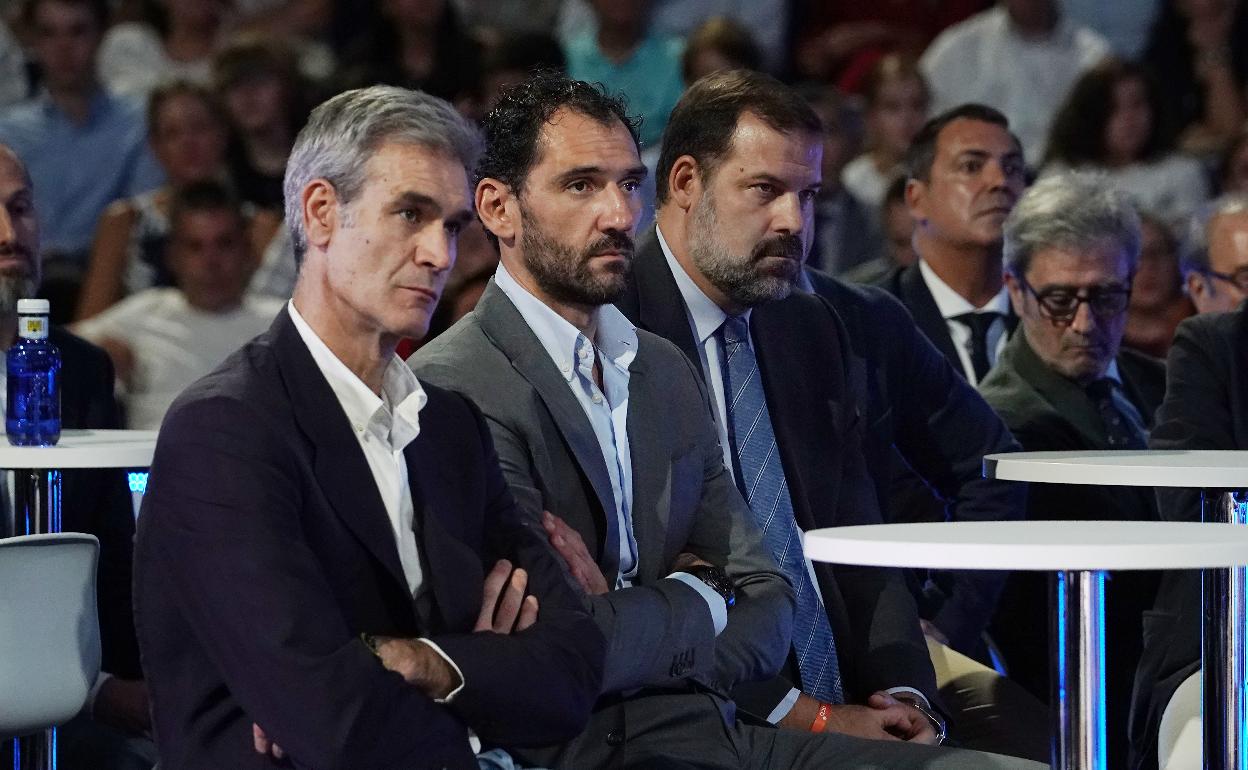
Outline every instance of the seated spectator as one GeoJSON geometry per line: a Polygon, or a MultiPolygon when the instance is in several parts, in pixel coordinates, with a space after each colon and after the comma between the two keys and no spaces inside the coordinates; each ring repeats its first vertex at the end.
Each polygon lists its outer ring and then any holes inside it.
{"type": "Polygon", "coordinates": [[[880,212],[883,242],[883,254],[848,271],[842,276],[847,282],[867,284],[879,284],[890,274],[908,267],[919,261],[913,242],[915,223],[905,199],[907,180],[904,175],[893,180],[886,191],[880,212]]]}
{"type": "Polygon", "coordinates": [[[229,45],[218,54],[213,63],[213,88],[225,107],[235,137],[229,152],[229,169],[241,201],[258,209],[276,212],[280,216],[283,207],[282,184],[287,158],[296,135],[306,118],[305,88],[290,50],[283,43],[255,38],[243,38],[229,45]]]}
{"type": "Polygon", "coordinates": [[[915,60],[891,53],[879,60],[869,73],[864,90],[866,126],[866,151],[848,163],[841,174],[841,183],[875,216],[884,202],[885,193],[891,182],[905,173],[903,162],[908,148],[927,118],[929,99],[927,86],[915,60]]]}
{"type": "Polygon", "coordinates": [[[1160,97],[1159,112],[1166,121],[1166,131],[1179,138],[1180,147],[1193,152],[1218,152],[1242,131],[1248,112],[1248,45],[1248,4],[1227,0],[1208,2],[1190,2],[1186,0],[1168,0],[1156,20],[1142,60],[1158,79],[1160,97]]]}
{"type": "Polygon", "coordinates": [[[1220,198],[1191,220],[1186,240],[1183,246],[1182,267],[1187,292],[1198,313],[1230,311],[1239,305],[1248,295],[1248,194],[1231,194],[1220,198]]]}
{"type": "Polygon", "coordinates": [[[564,42],[569,76],[578,80],[601,83],[611,91],[622,93],[627,99],[631,110],[642,118],[640,136],[643,153],[656,150],[671,111],[685,87],[680,68],[684,44],[680,38],[662,35],[652,24],[649,0],[588,0],[596,22],[592,30],[587,30],[564,42]]]}
{"type": "MultiPolygon", "coordinates": [[[[1093,176],[1071,173],[1043,179],[1025,193],[1005,223],[1004,262],[1011,301],[1020,321],[1020,332],[1011,338],[994,369],[980,385],[981,394],[1000,415],[1025,451],[1144,449],[1151,420],[1164,391],[1164,368],[1158,360],[1121,348],[1132,277],[1137,268],[1140,245],[1140,222],[1129,197],[1093,176]]],[[[1140,654],[1142,614],[1152,606],[1157,580],[1156,572],[1118,572],[1105,586],[1106,647],[1115,651],[1105,667],[1107,767],[1125,767],[1128,714],[1132,682],[1140,654]]],[[[1050,700],[1048,587],[1046,575],[1022,571],[1008,577],[991,633],[1005,655],[1011,677],[1045,700],[1050,700]]],[[[1157,520],[1152,489],[1035,484],[1030,487],[1027,519],[1157,520]]]]}
{"type": "Polygon", "coordinates": [[[1218,176],[1219,190],[1223,193],[1248,193],[1248,130],[1244,130],[1228,148],[1224,154],[1219,165],[1218,176]]]}
{"type": "Polygon", "coordinates": [[[1193,158],[1175,152],[1161,125],[1160,103],[1154,83],[1141,66],[1110,59],[1080,77],[1054,120],[1042,175],[1073,169],[1103,172],[1112,184],[1130,195],[1140,207],[1154,213],[1170,226],[1185,222],[1209,196],[1208,183],[1202,165],[1193,158]]]}
{"type": "Polygon", "coordinates": [[[860,143],[857,117],[847,102],[830,86],[811,86],[802,93],[804,97],[819,118],[822,125],[822,184],[814,205],[815,224],[807,265],[836,275],[877,258],[881,249],[880,238],[873,213],[842,184],[842,171],[860,143]]]}
{"type": "MultiPolygon", "coordinates": [[[[89,318],[112,305],[122,297],[153,286],[172,286],[174,281],[164,258],[168,234],[168,211],[173,191],[190,183],[226,179],[226,151],[229,134],[226,119],[215,98],[205,88],[185,82],[176,82],[158,87],[152,94],[148,109],[149,142],[166,175],[166,186],[111,204],[100,219],[77,310],[77,319],[89,318]]],[[[271,237],[276,217],[262,214],[250,218],[249,232],[253,247],[262,247],[271,237]]]]}
{"type": "Polygon", "coordinates": [[[0,17],[0,111],[24,100],[30,96],[31,80],[26,55],[21,44],[9,24],[9,18],[0,17]]]}
{"type": "Polygon", "coordinates": [[[1137,61],[1142,55],[1151,35],[1153,25],[1166,0],[1133,0],[1129,2],[1105,2],[1101,0],[1062,0],[1063,12],[1076,24],[1090,28],[1105,38],[1110,44],[1115,55],[1126,60],[1137,61]]]}
{"type": "Polygon", "coordinates": [[[536,71],[542,70],[565,71],[566,59],[562,49],[554,38],[545,33],[535,32],[504,37],[488,49],[484,59],[480,99],[475,111],[477,117],[484,117],[495,106],[502,92],[529,77],[536,71]]]}
{"type": "Polygon", "coordinates": [[[206,84],[209,80],[212,56],[218,44],[229,3],[224,0],[165,0],[144,4],[145,17],[141,20],[116,24],[105,34],[100,51],[98,69],[101,81],[112,92],[146,103],[152,90],[162,83],[177,79],[206,84]]]}
{"type": "Polygon", "coordinates": [[[238,205],[223,186],[216,182],[197,182],[178,189],[171,198],[169,219],[168,268],[176,285],[169,287],[153,287],[137,292],[98,315],[77,324],[74,330],[107,350],[124,385],[127,428],[158,429],[171,403],[185,388],[220,364],[230,353],[267,328],[281,307],[280,299],[244,296],[255,262],[247,237],[247,222],[238,205]]]}
{"type": "MultiPolygon", "coordinates": [[[[1149,443],[1151,449],[1174,451],[1209,450],[1248,450],[1248,328],[1248,305],[1232,311],[1202,314],[1181,323],[1168,357],[1166,390],[1149,443]]],[[[1201,752],[1185,753],[1178,746],[1159,746],[1159,727],[1163,713],[1169,708],[1170,736],[1202,732],[1200,708],[1182,709],[1175,691],[1194,687],[1200,703],[1202,598],[1200,570],[1164,572],[1155,606],[1145,619],[1145,645],[1137,676],[1131,735],[1132,768],[1159,767],[1170,770],[1201,767],[1201,752]]],[[[1201,493],[1196,489],[1157,489],[1160,515],[1166,521],[1201,521],[1201,493]]]]}
{"type": "Polygon", "coordinates": [[[1041,158],[1053,116],[1080,75],[1110,55],[1109,44],[1099,35],[1064,18],[1059,0],[1003,0],[998,5],[944,31],[923,54],[920,65],[932,92],[932,111],[940,112],[965,102],[979,102],[998,109],[1006,115],[1013,130],[1022,142],[1025,157],[1034,160],[1041,158]]]}
{"type": "MultiPolygon", "coordinates": [[[[33,99],[8,109],[0,118],[0,140],[10,146],[25,163],[32,178],[43,227],[45,278],[64,278],[72,296],[84,270],[98,218],[110,203],[158,187],[163,177],[147,146],[142,112],[135,104],[110,94],[99,85],[95,70],[97,49],[109,15],[104,0],[32,0],[23,7],[33,35],[33,52],[42,76],[43,90],[33,99]]],[[[72,312],[73,298],[64,296],[54,298],[53,309],[72,312]]]]}
{"type": "Polygon", "coordinates": [[[759,70],[762,65],[762,56],[748,29],[733,19],[721,15],[709,19],[689,35],[682,58],[682,73],[685,84],[689,85],[711,73],[729,69],[744,69],[759,70]]]}
{"type": "Polygon", "coordinates": [[[1196,312],[1193,304],[1184,291],[1182,275],[1180,271],[1178,242],[1169,226],[1159,218],[1141,210],[1141,247],[1139,265],[1132,282],[1132,290],[1123,342],[1123,346],[1160,358],[1165,358],[1179,322],[1196,312]]]}

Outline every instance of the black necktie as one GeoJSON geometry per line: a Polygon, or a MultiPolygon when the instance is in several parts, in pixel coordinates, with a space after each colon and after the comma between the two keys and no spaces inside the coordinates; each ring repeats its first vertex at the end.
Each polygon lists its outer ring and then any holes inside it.
{"type": "Polygon", "coordinates": [[[1146,448],[1146,442],[1133,421],[1123,411],[1114,399],[1114,389],[1120,385],[1113,378],[1103,378],[1092,382],[1085,389],[1101,417],[1108,443],[1111,449],[1119,449],[1142,450],[1146,448]]]}
{"type": "Polygon", "coordinates": [[[988,333],[992,325],[1001,315],[995,312],[972,312],[956,316],[952,319],[968,327],[971,333],[971,361],[977,383],[982,381],[989,372],[990,366],[988,351],[988,333]]]}

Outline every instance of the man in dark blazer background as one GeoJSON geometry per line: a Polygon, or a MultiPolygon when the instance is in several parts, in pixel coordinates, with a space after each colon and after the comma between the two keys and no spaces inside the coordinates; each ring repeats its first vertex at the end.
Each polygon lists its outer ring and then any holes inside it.
{"type": "MultiPolygon", "coordinates": [[[[1248,305],[1242,303],[1234,312],[1201,314],[1184,321],[1178,329],[1167,360],[1166,391],[1149,440],[1149,448],[1168,450],[1248,450],[1248,311],[1248,305]]],[[[1144,619],[1144,647],[1138,672],[1131,720],[1132,768],[1152,768],[1158,764],[1158,729],[1161,717],[1180,685],[1195,691],[1187,711],[1176,714],[1175,725],[1200,719],[1201,620],[1202,616],[1201,581],[1200,571],[1170,571],[1163,573],[1155,607],[1144,619]]],[[[1201,509],[1199,490],[1157,489],[1160,517],[1173,521],[1201,521],[1201,509]]]]}
{"type": "MultiPolygon", "coordinates": [[[[1092,175],[1071,173],[1052,176],[1031,187],[1015,208],[1005,226],[1006,282],[1022,325],[979,390],[1026,450],[1142,449],[1165,386],[1162,362],[1121,347],[1130,289],[1140,250],[1140,222],[1130,199],[1092,175]]],[[[1115,651],[1107,666],[1107,742],[1111,766],[1122,766],[1126,758],[1126,724],[1133,675],[1140,654],[1141,614],[1152,606],[1158,576],[1151,572],[1128,571],[1114,574],[1106,588],[1106,645],[1115,651]]],[[[993,625],[994,637],[1004,652],[1012,677],[1045,700],[1049,698],[1049,628],[1047,575],[1017,572],[1009,578],[993,625]]],[[[1043,484],[1030,486],[1029,519],[1113,520],[1156,520],[1157,513],[1151,489],[1043,484]]]]}
{"type": "MultiPolygon", "coordinates": [[[[100,540],[100,559],[96,586],[102,651],[101,673],[85,711],[59,730],[58,763],[67,770],[106,770],[151,767],[155,762],[155,748],[145,734],[150,727],[147,692],[140,667],[131,606],[131,569],[134,528],[133,507],[123,471],[80,469],[63,472],[61,530],[92,533],[100,540]]],[[[0,145],[0,258],[5,264],[0,271],[0,335],[6,349],[17,338],[17,299],[35,296],[40,276],[39,230],[31,181],[21,160],[7,147],[0,145]]],[[[62,365],[59,378],[62,429],[116,429],[122,427],[114,392],[113,367],[104,351],[54,325],[49,331],[49,339],[61,353],[62,365]]],[[[16,534],[6,493],[6,510],[0,513],[0,537],[16,534]]]]}
{"type": "Polygon", "coordinates": [[[393,351],[401,337],[422,337],[455,256],[456,234],[472,214],[467,175],[480,147],[476,132],[446,103],[419,92],[381,86],[342,93],[315,109],[293,148],[285,182],[288,224],[302,262],[293,298],[269,329],[180,396],[162,426],[139,526],[135,571],[136,617],[163,768],[263,768],[283,756],[296,767],[477,768],[476,751],[565,739],[582,728],[601,679],[603,641],[541,530],[521,518],[501,474],[485,421],[464,398],[419,382],[393,351]]]}

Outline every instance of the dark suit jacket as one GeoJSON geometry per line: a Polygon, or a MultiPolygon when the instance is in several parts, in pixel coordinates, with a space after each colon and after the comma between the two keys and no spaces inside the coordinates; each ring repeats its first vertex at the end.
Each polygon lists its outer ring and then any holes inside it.
{"type": "MultiPolygon", "coordinates": [[[[637,354],[629,368],[628,432],[633,474],[632,523],[639,551],[638,573],[632,586],[590,598],[594,616],[609,642],[603,689],[588,730],[574,742],[525,756],[534,764],[574,768],[619,766],[635,756],[632,731],[661,711],[674,723],[718,706],[724,723],[732,725],[736,711],[723,694],[739,682],[773,676],[789,649],[793,607],[792,589],[775,566],[750,513],[724,466],[703,390],[685,357],[663,340],[639,330],[637,354]],[[719,637],[701,593],[678,581],[663,579],[682,550],[724,567],[737,585],[738,598],[719,637]]],[[[610,586],[618,575],[619,546],[615,503],[603,455],[587,417],[550,356],[507,295],[491,282],[474,311],[412,356],[411,363],[421,378],[460,391],[480,406],[490,425],[506,477],[522,509],[535,521],[544,509],[559,515],[580,533],[610,586]]]]}
{"type": "MultiPolygon", "coordinates": [[[[1026,485],[983,478],[982,457],[987,454],[1016,451],[1020,448],[995,412],[921,332],[900,302],[879,288],[849,284],[820,272],[806,271],[814,292],[828,300],[844,323],[855,360],[865,371],[866,430],[864,448],[886,522],[931,520],[982,521],[1020,519],[1026,506],[1026,485]],[[923,492],[940,500],[940,509],[926,504],[905,505],[890,468],[901,463],[923,481],[923,492]]],[[[966,651],[974,650],[990,619],[1004,579],[1004,573],[980,571],[952,572],[913,571],[908,577],[922,614],[949,636],[954,647],[966,651]]]]}
{"type": "MultiPolygon", "coordinates": [[[[1248,450],[1248,305],[1243,305],[1232,313],[1202,314],[1184,321],[1179,327],[1168,357],[1166,393],[1150,438],[1150,448],[1170,450],[1248,450]]],[[[1171,571],[1164,574],[1154,610],[1144,614],[1144,650],[1138,672],[1132,718],[1133,767],[1156,767],[1157,733],[1161,715],[1179,684],[1201,667],[1201,583],[1199,571],[1171,571]]],[[[1199,490],[1157,489],[1161,518],[1176,521],[1199,521],[1201,516],[1199,490]]]]}
{"type": "MultiPolygon", "coordinates": [[[[866,416],[850,374],[850,349],[843,324],[825,300],[804,293],[756,308],[751,316],[751,334],[797,523],[804,530],[843,525],[878,523],[881,519],[875,486],[868,472],[862,447],[866,416]]],[[[907,590],[900,571],[816,563],[815,572],[835,638],[847,698],[861,699],[878,690],[899,686],[915,687],[936,702],[936,688],[930,659],[920,631],[914,599],[907,590]]],[[[635,325],[671,340],[704,377],[693,331],[680,291],[653,232],[640,242],[634,261],[632,286],[618,304],[635,325]]],[[[739,704],[764,717],[799,679],[791,659],[784,676],[763,686],[755,685],[735,693],[739,704]]]]}
{"type": "MultiPolygon", "coordinates": [[[[1029,346],[1024,333],[1013,337],[979,390],[1027,451],[1110,449],[1099,414],[1081,387],[1050,369],[1029,346]]],[[[1110,574],[1106,584],[1106,645],[1113,655],[1107,655],[1107,723],[1110,766],[1121,767],[1125,763],[1126,729],[1132,683],[1141,648],[1141,615],[1152,606],[1158,579],[1156,572],[1123,571],[1110,574]]],[[[1010,675],[1042,699],[1049,700],[1048,602],[1047,575],[1022,571],[1009,576],[991,632],[1005,654],[1010,675]]],[[[1156,520],[1158,512],[1150,489],[1052,484],[1032,484],[1027,517],[1042,520],[1156,520]]],[[[1117,359],[1124,392],[1148,425],[1164,392],[1164,368],[1158,360],[1124,348],[1117,359]]]]}
{"type": "MultiPolygon", "coordinates": [[[[113,469],[67,471],[63,472],[62,530],[90,533],[98,537],[101,546],[97,585],[102,651],[102,670],[120,677],[133,679],[142,677],[131,606],[131,570],[135,524],[129,487],[124,472],[113,469]]],[[[63,429],[117,429],[123,427],[113,392],[114,374],[110,360],[103,350],[58,327],[52,327],[48,338],[61,352],[62,366],[60,383],[62,424],[63,429]]]]}
{"type": "Polygon", "coordinates": [[[285,309],[269,329],[180,396],[163,422],[140,520],[136,550],[136,619],[151,695],[162,768],[270,768],[252,746],[251,723],[257,723],[304,768],[476,768],[466,737],[470,727],[488,744],[509,745],[563,739],[581,730],[600,682],[603,641],[542,534],[520,518],[500,473],[488,431],[479,413],[464,399],[430,385],[418,436],[405,450],[424,576],[423,591],[413,601],[404,578],[390,522],[353,429],[285,309]],[[464,688],[448,705],[438,704],[382,666],[358,637],[363,632],[402,637],[430,637],[463,672],[464,688]],[[484,574],[503,556],[526,568],[541,606],[538,623],[512,636],[470,632],[480,609],[484,574]]]}

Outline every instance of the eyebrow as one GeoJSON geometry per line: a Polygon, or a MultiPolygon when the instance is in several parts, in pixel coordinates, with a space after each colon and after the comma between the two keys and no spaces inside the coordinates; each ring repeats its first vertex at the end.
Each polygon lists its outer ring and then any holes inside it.
{"type": "MultiPolygon", "coordinates": [[[[787,181],[767,172],[759,172],[746,177],[747,180],[754,181],[763,181],[781,187],[787,188],[790,186],[787,181]]],[[[801,189],[822,189],[822,181],[815,181],[810,184],[802,186],[801,189]]]]}
{"type": "MultiPolygon", "coordinates": [[[[414,191],[404,191],[395,197],[395,204],[429,209],[438,214],[444,213],[442,207],[433,197],[426,194],[414,191]]],[[[472,219],[473,213],[470,209],[465,208],[445,216],[445,220],[459,224],[465,224],[472,219]]]]}
{"type": "MultiPolygon", "coordinates": [[[[587,165],[572,168],[561,173],[556,179],[561,183],[580,177],[589,176],[600,176],[606,174],[607,170],[599,166],[587,165]]],[[[623,176],[644,179],[648,174],[648,169],[643,165],[639,164],[626,170],[623,176]]]]}

